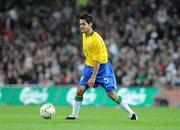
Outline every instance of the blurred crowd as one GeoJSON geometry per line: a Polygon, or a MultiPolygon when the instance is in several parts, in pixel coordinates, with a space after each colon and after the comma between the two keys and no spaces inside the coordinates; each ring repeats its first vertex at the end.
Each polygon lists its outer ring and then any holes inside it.
{"type": "Polygon", "coordinates": [[[8,2],[2,11],[0,13],[0,85],[7,84],[33,84],[50,85],[73,84],[77,84],[82,73],[84,65],[84,58],[81,44],[81,35],[79,29],[78,17],[80,13],[85,12],[91,13],[95,19],[94,29],[104,38],[109,52],[109,59],[113,65],[114,70],[118,84],[125,86],[157,86],[160,84],[168,84],[180,86],[180,7],[179,9],[180,2],[177,0],[116,0],[55,0],[40,0],[36,1],[32,0],[20,0],[20,2],[15,2],[11,8],[6,9],[8,2]]]}

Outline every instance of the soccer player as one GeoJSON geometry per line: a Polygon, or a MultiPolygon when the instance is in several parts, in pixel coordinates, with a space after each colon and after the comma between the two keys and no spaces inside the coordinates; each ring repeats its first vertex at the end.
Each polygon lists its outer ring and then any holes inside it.
{"type": "Polygon", "coordinates": [[[82,35],[83,40],[82,41],[83,49],[86,60],[86,63],[84,71],[82,77],[80,78],[79,85],[75,98],[75,101],[72,108],[72,114],[65,118],[65,119],[69,120],[73,120],[78,119],[79,109],[80,111],[80,106],[83,100],[83,95],[85,91],[89,88],[95,88],[99,86],[99,85],[103,87],[105,90],[108,96],[115,102],[120,105],[120,107],[128,113],[131,120],[138,120],[138,118],[136,114],[128,105],[124,98],[115,93],[114,91],[116,88],[116,81],[114,73],[111,64],[108,60],[108,53],[104,42],[100,35],[92,29],[93,21],[93,17],[88,14],[84,14],[80,16],[79,20],[80,28],[82,35]]]}

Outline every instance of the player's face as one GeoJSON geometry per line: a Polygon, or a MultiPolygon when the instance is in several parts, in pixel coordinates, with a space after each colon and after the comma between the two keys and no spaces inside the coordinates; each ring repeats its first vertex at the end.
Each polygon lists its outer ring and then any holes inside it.
{"type": "Polygon", "coordinates": [[[81,33],[85,33],[89,31],[91,27],[91,25],[86,22],[87,21],[83,19],[79,19],[81,20],[79,21],[81,33]]]}

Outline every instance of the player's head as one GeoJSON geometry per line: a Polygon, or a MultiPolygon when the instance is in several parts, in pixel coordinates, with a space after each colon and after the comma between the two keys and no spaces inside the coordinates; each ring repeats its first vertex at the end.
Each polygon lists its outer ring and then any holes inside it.
{"type": "Polygon", "coordinates": [[[92,27],[93,23],[93,17],[89,14],[85,13],[81,15],[80,15],[79,19],[80,29],[82,33],[88,32],[92,27]]]}

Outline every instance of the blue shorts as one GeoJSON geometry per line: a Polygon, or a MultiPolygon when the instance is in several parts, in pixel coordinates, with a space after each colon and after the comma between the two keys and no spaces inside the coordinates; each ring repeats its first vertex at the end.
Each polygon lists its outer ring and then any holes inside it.
{"type": "MultiPolygon", "coordinates": [[[[108,62],[104,64],[101,64],[97,75],[96,78],[94,85],[94,89],[95,88],[99,86],[102,86],[105,90],[106,92],[110,92],[115,90],[116,88],[116,81],[114,73],[110,62],[108,62]]],[[[92,67],[85,65],[85,68],[83,74],[80,79],[79,84],[80,85],[85,86],[83,87],[88,87],[88,83],[87,83],[89,79],[90,79],[93,72],[93,67],[92,67]]]]}

